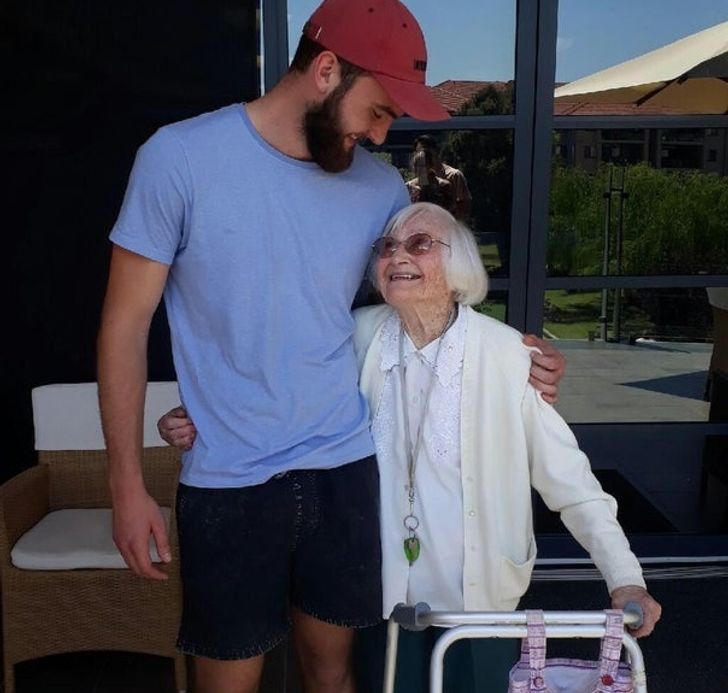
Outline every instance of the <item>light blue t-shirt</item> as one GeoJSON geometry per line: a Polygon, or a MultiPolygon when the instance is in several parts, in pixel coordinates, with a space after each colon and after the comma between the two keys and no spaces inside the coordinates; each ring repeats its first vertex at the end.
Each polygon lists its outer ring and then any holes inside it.
{"type": "Polygon", "coordinates": [[[399,172],[357,146],[352,166],[344,173],[328,174],[315,164],[288,158],[265,142],[250,123],[244,106],[238,104],[161,128],[138,151],[119,218],[109,236],[116,245],[171,266],[164,296],[172,335],[172,345],[181,398],[199,431],[192,450],[183,457],[182,482],[198,487],[234,487],[260,484],[275,474],[294,469],[332,468],[373,454],[367,406],[357,387],[358,376],[352,341],[354,325],[350,308],[366,269],[371,243],[380,235],[390,215],[410,202],[399,172]]]}

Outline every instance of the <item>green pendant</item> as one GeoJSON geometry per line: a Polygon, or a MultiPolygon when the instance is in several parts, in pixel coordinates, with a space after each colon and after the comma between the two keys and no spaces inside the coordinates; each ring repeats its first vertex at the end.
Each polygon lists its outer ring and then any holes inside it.
{"type": "Polygon", "coordinates": [[[404,539],[403,546],[405,555],[410,565],[412,565],[418,558],[420,554],[420,540],[415,536],[404,539]]]}

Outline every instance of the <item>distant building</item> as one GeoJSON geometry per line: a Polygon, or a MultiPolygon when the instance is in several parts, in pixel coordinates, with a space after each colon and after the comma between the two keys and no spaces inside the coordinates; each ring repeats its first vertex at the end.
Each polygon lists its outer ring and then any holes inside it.
{"type": "MultiPolygon", "coordinates": [[[[595,171],[601,161],[632,165],[645,160],[657,168],[676,169],[696,169],[728,176],[728,130],[711,128],[706,129],[693,128],[689,129],[633,129],[557,130],[554,145],[554,155],[559,157],[568,165],[578,166],[586,171],[595,171]]],[[[447,80],[430,88],[438,100],[452,115],[461,114],[469,101],[485,88],[491,87],[501,90],[512,88],[514,82],[459,80],[447,80]]],[[[672,109],[657,107],[638,106],[631,104],[606,104],[560,101],[554,105],[554,116],[685,115],[672,109]]],[[[399,144],[399,156],[395,155],[397,165],[406,147],[399,144]]]]}

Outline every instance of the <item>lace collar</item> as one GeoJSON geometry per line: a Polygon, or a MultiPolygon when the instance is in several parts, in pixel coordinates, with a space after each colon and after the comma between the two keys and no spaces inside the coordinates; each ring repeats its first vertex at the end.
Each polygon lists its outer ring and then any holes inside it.
{"type": "MultiPolygon", "coordinates": [[[[458,315],[455,321],[448,331],[442,337],[443,342],[435,369],[435,373],[441,385],[447,386],[455,376],[459,374],[462,367],[466,329],[466,318],[463,306],[459,306],[458,315]]],[[[380,369],[384,372],[389,371],[399,364],[399,345],[400,322],[398,315],[394,312],[385,320],[380,333],[381,350],[380,369]]],[[[432,342],[419,351],[426,362],[430,363],[437,348],[436,342],[432,342]]],[[[414,350],[414,346],[406,336],[405,347],[405,360],[414,350]]]]}

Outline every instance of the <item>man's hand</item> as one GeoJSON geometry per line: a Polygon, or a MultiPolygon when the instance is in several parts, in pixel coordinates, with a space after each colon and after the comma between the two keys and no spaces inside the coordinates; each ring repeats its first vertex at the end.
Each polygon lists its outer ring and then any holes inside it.
{"type": "Polygon", "coordinates": [[[161,417],[157,423],[157,427],[161,438],[170,445],[183,450],[190,450],[196,436],[196,429],[192,421],[183,407],[179,406],[169,411],[161,417]]]}
{"type": "Polygon", "coordinates": [[[532,363],[530,372],[529,383],[540,392],[542,398],[552,405],[558,400],[558,385],[565,372],[566,366],[565,357],[550,342],[537,337],[531,334],[524,335],[523,342],[527,347],[536,347],[541,353],[534,351],[530,352],[532,363]]]}
{"type": "Polygon", "coordinates": [[[642,587],[633,585],[629,585],[617,588],[611,593],[612,604],[612,608],[619,609],[623,609],[628,602],[634,602],[640,605],[643,611],[644,620],[642,626],[636,630],[629,632],[637,638],[649,635],[653,630],[655,625],[660,619],[662,611],[661,605],[642,587]]]}
{"type": "Polygon", "coordinates": [[[132,490],[127,490],[113,494],[113,536],[114,542],[129,568],[142,577],[158,580],[168,580],[167,574],[151,562],[149,542],[149,536],[153,536],[162,563],[170,563],[171,554],[165,522],[159,507],[156,502],[146,491],[142,485],[132,490]]]}

